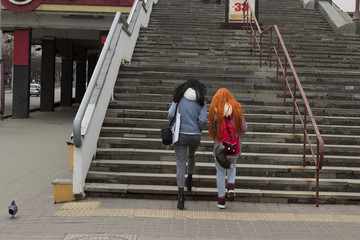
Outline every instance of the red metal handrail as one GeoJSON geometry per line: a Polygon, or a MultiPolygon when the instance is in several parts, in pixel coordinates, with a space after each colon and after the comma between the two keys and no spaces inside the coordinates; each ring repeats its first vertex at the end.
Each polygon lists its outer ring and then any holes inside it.
{"type": "Polygon", "coordinates": [[[277,60],[277,75],[276,80],[278,83],[279,77],[279,67],[281,68],[284,78],[284,107],[286,104],[286,91],[287,87],[292,98],[293,106],[293,135],[295,132],[295,111],[297,112],[303,127],[304,136],[303,147],[303,168],[306,164],[305,157],[306,159],[306,144],[308,144],[310,150],[316,167],[316,206],[319,207],[319,171],[322,169],[324,157],[324,143],[318,128],[306,96],[285,45],[282,36],[276,24],[263,31],[261,29],[255,15],[251,4],[246,0],[245,0],[243,10],[243,27],[246,27],[248,34],[250,28],[250,43],[253,44],[253,54],[256,55],[256,46],[258,47],[260,55],[260,69],[262,65],[262,54],[267,51],[269,51],[269,66],[271,69],[272,59],[272,50],[276,54],[277,60]],[[309,117],[314,129],[317,141],[316,148],[316,153],[313,149],[307,130],[306,122],[307,117],[309,117]],[[304,109],[303,118],[296,101],[296,92],[298,88],[304,104],[304,109]],[[270,47],[264,50],[262,41],[263,39],[263,35],[268,32],[269,32],[270,47]],[[293,91],[287,77],[287,67],[290,67],[294,80],[293,91]],[[273,47],[273,31],[275,31],[277,38],[277,45],[273,47]],[[284,57],[284,64],[280,57],[280,50],[282,50],[284,57]],[[259,36],[259,40],[257,36],[257,32],[259,36]],[[246,21],[244,20],[246,15],[246,21]]]}

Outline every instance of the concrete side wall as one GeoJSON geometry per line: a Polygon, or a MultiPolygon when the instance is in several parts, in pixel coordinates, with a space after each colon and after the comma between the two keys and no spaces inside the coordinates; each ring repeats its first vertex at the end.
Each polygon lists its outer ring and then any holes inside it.
{"type": "Polygon", "coordinates": [[[322,14],[325,18],[334,31],[341,34],[360,34],[360,22],[354,22],[348,14],[340,11],[333,6],[331,0],[299,0],[303,7],[307,9],[319,9],[322,14]]]}
{"type": "Polygon", "coordinates": [[[301,3],[304,8],[309,9],[315,9],[315,2],[316,4],[315,0],[300,0],[301,3]]]}
{"type": "Polygon", "coordinates": [[[326,19],[335,32],[343,34],[353,34],[357,33],[356,28],[356,22],[354,22],[350,19],[346,19],[343,15],[328,2],[324,1],[319,1],[319,5],[318,7],[322,14],[326,19]]]}
{"type": "MultiPolygon", "coordinates": [[[[304,8],[309,9],[316,9],[318,7],[318,3],[320,0],[299,0],[301,4],[302,4],[304,8]]],[[[330,3],[331,4],[332,4],[332,0],[321,0],[322,1],[326,1],[330,3]]]]}

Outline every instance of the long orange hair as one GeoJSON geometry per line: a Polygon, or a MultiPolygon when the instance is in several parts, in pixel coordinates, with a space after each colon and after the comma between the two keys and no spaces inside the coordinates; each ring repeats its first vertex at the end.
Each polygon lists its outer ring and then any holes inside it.
{"type": "Polygon", "coordinates": [[[228,89],[224,88],[220,88],[216,93],[212,99],[211,104],[209,110],[209,134],[215,141],[218,137],[221,129],[222,123],[226,114],[224,112],[224,108],[226,103],[231,105],[232,109],[234,127],[237,133],[241,136],[243,132],[242,133],[243,126],[242,126],[245,119],[244,116],[241,105],[240,103],[236,101],[228,89]],[[216,125],[214,130],[214,125],[215,115],[216,113],[216,125]]]}

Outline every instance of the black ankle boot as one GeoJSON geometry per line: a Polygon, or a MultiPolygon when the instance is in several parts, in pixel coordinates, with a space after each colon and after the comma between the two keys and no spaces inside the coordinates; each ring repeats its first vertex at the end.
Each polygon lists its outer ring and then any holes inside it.
{"type": "Polygon", "coordinates": [[[186,180],[186,183],[187,191],[190,192],[192,191],[192,174],[188,174],[188,176],[186,180]]]}
{"type": "Polygon", "coordinates": [[[184,209],[185,196],[184,192],[184,188],[179,188],[178,201],[177,208],[181,210],[184,209]]]}

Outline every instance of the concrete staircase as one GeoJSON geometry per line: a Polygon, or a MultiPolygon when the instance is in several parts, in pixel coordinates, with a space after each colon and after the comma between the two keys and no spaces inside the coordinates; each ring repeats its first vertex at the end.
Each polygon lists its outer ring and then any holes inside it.
{"type": "MultiPolygon", "coordinates": [[[[302,168],[302,130],[297,119],[296,134],[292,134],[292,113],[291,100],[287,98],[287,106],[283,106],[282,81],[275,83],[275,68],[259,67],[259,58],[251,56],[246,33],[241,30],[222,29],[219,24],[224,22],[224,1],[219,6],[213,1],[206,5],[199,0],[180,1],[172,0],[161,0],[154,7],[149,27],[142,29],[131,63],[121,67],[115,90],[115,100],[110,103],[98,143],[97,153],[87,176],[86,195],[94,196],[177,199],[176,166],[173,147],[161,145],[160,129],[168,124],[166,117],[174,88],[189,77],[195,77],[208,87],[207,99],[208,105],[216,91],[223,86],[230,89],[236,99],[242,103],[249,129],[243,140],[243,153],[237,164],[236,194],[239,201],[267,202],[302,202],[315,203],[315,167],[309,151],[306,158],[307,166],[302,168]]],[[[260,0],[259,19],[264,28],[274,24],[278,25],[302,82],[325,143],[325,155],[324,166],[320,173],[320,203],[358,203],[360,199],[360,120],[359,71],[360,47],[357,37],[334,34],[319,12],[302,9],[297,0],[260,0]]],[[[212,141],[208,136],[208,127],[203,133],[202,142],[196,154],[196,166],[193,191],[187,194],[187,199],[217,200],[217,193],[214,161],[212,157],[212,141]]],[[[311,139],[315,139],[309,123],[311,139]]]]}

